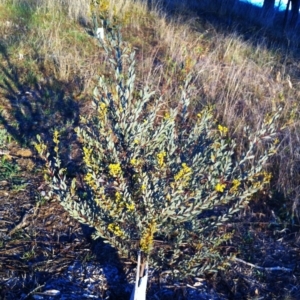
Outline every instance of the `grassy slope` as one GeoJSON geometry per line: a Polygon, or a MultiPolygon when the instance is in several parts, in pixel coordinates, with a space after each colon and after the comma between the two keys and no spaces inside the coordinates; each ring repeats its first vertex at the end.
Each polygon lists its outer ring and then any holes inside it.
{"type": "MultiPolygon", "coordinates": [[[[242,129],[245,125],[250,126],[255,130],[267,115],[283,106],[282,125],[288,124],[288,128],[283,134],[278,151],[277,161],[271,168],[274,172],[275,186],[295,199],[297,195],[298,169],[297,149],[299,148],[298,123],[299,99],[297,71],[299,63],[277,50],[270,50],[262,43],[254,46],[249,42],[245,42],[234,33],[219,34],[208,24],[196,19],[191,12],[180,7],[180,17],[172,18],[169,22],[161,10],[157,8],[149,13],[145,4],[140,1],[101,1],[99,13],[113,24],[121,25],[124,38],[137,53],[138,78],[141,84],[148,84],[164,95],[166,103],[174,102],[173,96],[187,74],[191,72],[194,76],[195,91],[193,98],[196,105],[213,104],[216,110],[218,120],[230,128],[230,134],[241,141],[243,137],[242,129]]],[[[71,1],[66,5],[56,3],[55,10],[51,1],[44,1],[41,6],[38,1],[1,1],[0,25],[2,54],[2,66],[8,73],[0,76],[4,90],[9,88],[5,82],[9,76],[15,92],[22,87],[31,87],[46,84],[49,88],[63,90],[74,99],[83,98],[87,99],[95,83],[97,75],[104,71],[104,56],[93,38],[87,34],[90,17],[89,1],[81,1],[80,10],[76,1],[71,1]],[[18,80],[10,73],[13,69],[17,70],[18,80]]],[[[8,102],[2,99],[5,109],[8,102]]]]}
{"type": "MultiPolygon", "coordinates": [[[[273,190],[277,189],[290,195],[295,209],[297,204],[296,198],[299,179],[298,163],[299,135],[299,81],[297,77],[298,62],[276,50],[269,50],[263,43],[254,46],[249,42],[245,42],[234,33],[222,34],[187,10],[181,10],[180,17],[166,19],[162,9],[156,8],[149,12],[145,4],[138,1],[122,0],[101,1],[99,14],[110,20],[113,25],[122,25],[123,38],[136,51],[139,85],[148,84],[163,96],[167,106],[175,102],[174,96],[188,73],[192,73],[195,89],[192,98],[196,107],[201,107],[208,104],[213,105],[219,122],[229,127],[230,134],[236,138],[242,152],[243,144],[243,128],[246,124],[255,130],[268,115],[277,110],[279,106],[283,108],[281,123],[288,128],[282,133],[278,147],[278,156],[269,167],[274,174],[273,190]]],[[[21,0],[7,1],[0,0],[1,71],[0,78],[0,103],[2,111],[1,120],[8,132],[22,145],[30,148],[35,135],[42,134],[47,136],[55,125],[69,134],[71,128],[78,120],[80,113],[88,113],[92,90],[99,74],[106,72],[104,53],[89,33],[91,28],[89,0],[58,2],[21,0]],[[19,96],[28,91],[35,92],[30,104],[21,102],[19,96]]],[[[292,208],[283,214],[290,214],[292,208]]]]}

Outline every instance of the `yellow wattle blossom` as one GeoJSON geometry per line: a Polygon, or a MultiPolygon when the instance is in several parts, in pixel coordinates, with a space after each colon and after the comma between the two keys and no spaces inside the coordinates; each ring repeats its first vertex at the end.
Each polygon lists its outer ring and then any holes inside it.
{"type": "Polygon", "coordinates": [[[120,163],[116,163],[118,164],[110,164],[109,167],[109,174],[114,177],[120,176],[122,173],[122,171],[120,163]]]}
{"type": "Polygon", "coordinates": [[[40,155],[43,155],[46,150],[47,150],[47,146],[45,144],[41,143],[34,143],[34,146],[37,151],[40,155]]]}
{"type": "Polygon", "coordinates": [[[117,203],[121,202],[122,197],[121,193],[117,191],[115,194],[115,199],[117,203]]]}
{"type": "Polygon", "coordinates": [[[260,172],[254,175],[253,174],[253,178],[259,178],[260,180],[260,182],[257,182],[256,186],[258,186],[258,183],[261,185],[266,184],[266,183],[269,184],[272,178],[272,173],[264,171],[262,172],[260,172]]]}
{"type": "Polygon", "coordinates": [[[162,167],[165,165],[164,159],[166,156],[166,152],[164,151],[162,151],[158,153],[157,156],[157,161],[159,166],[162,167]]]}
{"type": "Polygon", "coordinates": [[[60,136],[58,131],[56,130],[55,129],[53,136],[53,141],[55,144],[54,150],[57,154],[59,150],[58,143],[59,145],[59,136],[60,136]]]}
{"type": "Polygon", "coordinates": [[[154,221],[152,221],[149,225],[144,231],[140,241],[140,249],[144,252],[148,254],[152,248],[153,244],[153,239],[154,235],[157,230],[156,226],[157,226],[156,222],[154,221]]]}
{"type": "Polygon", "coordinates": [[[220,131],[221,135],[226,135],[228,132],[228,128],[226,126],[218,125],[218,130],[220,131]]]}
{"type": "Polygon", "coordinates": [[[239,187],[241,184],[241,183],[238,179],[234,179],[232,182],[232,186],[230,190],[230,192],[237,192],[239,187]]]}
{"type": "Polygon", "coordinates": [[[272,174],[269,172],[263,171],[262,176],[263,174],[264,179],[263,177],[263,182],[266,183],[270,183],[270,182],[272,178],[272,174]]]}
{"type": "Polygon", "coordinates": [[[91,149],[89,149],[85,147],[83,147],[83,160],[88,167],[90,167],[92,162],[91,161],[91,155],[93,150],[91,149]]]}
{"type": "Polygon", "coordinates": [[[105,103],[101,103],[99,106],[98,111],[100,119],[104,119],[107,113],[107,105],[105,103]]]}
{"type": "Polygon", "coordinates": [[[190,167],[188,167],[186,163],[182,163],[182,168],[175,176],[174,178],[176,182],[177,181],[178,181],[182,179],[186,179],[184,180],[187,181],[191,178],[190,177],[192,170],[190,167]]]}
{"type": "Polygon", "coordinates": [[[58,131],[56,130],[55,129],[53,136],[53,140],[55,144],[58,144],[59,142],[59,138],[60,136],[58,131]]]}
{"type": "Polygon", "coordinates": [[[84,178],[84,179],[88,186],[90,186],[94,191],[97,190],[97,185],[93,177],[93,174],[89,173],[87,173],[84,178]]]}
{"type": "Polygon", "coordinates": [[[166,200],[170,201],[171,199],[171,195],[169,194],[166,195],[166,200]]]}
{"type": "Polygon", "coordinates": [[[218,192],[222,192],[220,193],[224,192],[225,187],[226,189],[226,184],[223,184],[219,183],[215,186],[215,190],[218,192]]]}
{"type": "Polygon", "coordinates": [[[130,161],[130,163],[133,167],[137,167],[139,163],[139,160],[135,159],[137,158],[132,158],[130,161]]]}
{"type": "Polygon", "coordinates": [[[170,113],[168,112],[166,112],[164,116],[164,120],[169,120],[170,118],[170,113]]]}
{"type": "Polygon", "coordinates": [[[134,142],[134,144],[138,145],[140,142],[138,139],[135,139],[134,142]]]}
{"type": "Polygon", "coordinates": [[[271,149],[267,152],[270,154],[276,154],[277,152],[277,150],[275,149],[271,149]]]}
{"type": "Polygon", "coordinates": [[[253,187],[259,190],[261,190],[263,187],[263,183],[259,181],[253,183],[253,187]]]}
{"type": "Polygon", "coordinates": [[[134,211],[135,209],[135,204],[133,203],[129,203],[131,204],[126,203],[126,207],[128,211],[134,211]]]}
{"type": "Polygon", "coordinates": [[[120,227],[118,227],[120,226],[114,223],[110,223],[108,226],[108,230],[114,234],[115,235],[119,237],[123,236],[124,234],[120,227]]]}
{"type": "Polygon", "coordinates": [[[267,114],[264,120],[264,123],[270,125],[273,121],[273,116],[271,114],[267,114]]]}

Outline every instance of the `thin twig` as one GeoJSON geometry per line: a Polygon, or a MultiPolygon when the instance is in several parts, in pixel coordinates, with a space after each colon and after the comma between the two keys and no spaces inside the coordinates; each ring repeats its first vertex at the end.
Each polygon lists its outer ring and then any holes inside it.
{"type": "Polygon", "coordinates": [[[280,266],[274,267],[263,267],[255,265],[251,263],[249,263],[243,260],[238,258],[234,258],[235,261],[240,262],[247,265],[252,267],[258,269],[266,271],[279,271],[292,272],[293,270],[289,268],[279,267],[280,266]]]}
{"type": "Polygon", "coordinates": [[[23,216],[21,220],[13,229],[9,231],[7,235],[9,236],[13,235],[16,231],[25,227],[29,225],[29,222],[27,222],[27,219],[30,214],[26,212],[23,216]]]}
{"type": "Polygon", "coordinates": [[[41,288],[45,286],[47,284],[43,284],[41,285],[40,285],[35,288],[29,293],[21,298],[21,300],[25,300],[26,299],[31,295],[37,291],[41,288]]]}

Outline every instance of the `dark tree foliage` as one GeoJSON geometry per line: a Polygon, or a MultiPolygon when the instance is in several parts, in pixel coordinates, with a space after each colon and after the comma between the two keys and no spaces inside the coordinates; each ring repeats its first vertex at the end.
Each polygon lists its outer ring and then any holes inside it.
{"type": "Polygon", "coordinates": [[[287,10],[289,9],[290,3],[291,5],[291,15],[290,26],[293,28],[295,28],[297,24],[299,14],[300,0],[289,0],[288,3],[287,10]]]}
{"type": "Polygon", "coordinates": [[[271,14],[273,14],[274,10],[275,2],[275,0],[264,0],[263,7],[263,16],[267,16],[271,14]]]}
{"type": "MultiPolygon", "coordinates": [[[[287,27],[294,28],[295,28],[297,24],[298,20],[300,4],[300,0],[288,0],[284,19],[284,27],[289,26],[287,27]],[[289,11],[289,10],[291,6],[291,11],[289,11]]],[[[274,12],[275,0],[264,0],[263,7],[263,16],[265,17],[270,15],[274,12]]]]}

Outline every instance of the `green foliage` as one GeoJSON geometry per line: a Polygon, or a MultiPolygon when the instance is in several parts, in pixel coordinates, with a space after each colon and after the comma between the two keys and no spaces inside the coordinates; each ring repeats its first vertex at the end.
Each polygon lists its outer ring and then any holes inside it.
{"type": "Polygon", "coordinates": [[[257,192],[265,188],[272,176],[262,170],[269,157],[274,154],[276,131],[274,122],[278,117],[278,113],[262,124],[259,132],[251,133],[247,127],[244,132],[248,138],[248,150],[239,157],[235,153],[235,142],[228,137],[228,128],[214,121],[212,108],[206,108],[196,114],[191,108],[189,96],[193,87],[188,77],[181,89],[181,94],[173,96],[179,100],[171,107],[166,107],[164,100],[146,87],[137,92],[135,88],[135,56],[118,37],[103,44],[114,73],[112,78],[99,77],[99,85],[94,91],[94,114],[90,117],[81,116],[81,124],[76,130],[78,140],[81,144],[84,167],[83,185],[79,184],[80,180],[68,177],[59,157],[60,140],[58,131],[54,131],[54,157],[50,155],[49,149],[40,138],[35,147],[45,160],[51,187],[50,197],[56,196],[62,205],[75,219],[96,229],[94,238],[101,237],[118,249],[119,253],[128,257],[134,257],[139,249],[145,253],[153,267],[159,269],[170,270],[179,277],[184,277],[214,271],[219,267],[225,267],[227,259],[220,252],[221,244],[231,238],[231,234],[224,231],[224,226],[233,215],[240,211],[257,192]],[[261,157],[256,152],[256,146],[260,143],[264,143],[267,149],[261,157]]]}
{"type": "Polygon", "coordinates": [[[0,149],[6,148],[7,144],[11,143],[12,139],[12,137],[7,131],[5,128],[1,128],[0,131],[0,149]]]}
{"type": "Polygon", "coordinates": [[[14,182],[17,178],[17,176],[20,170],[18,164],[13,161],[12,161],[4,156],[2,156],[0,164],[0,180],[5,180],[12,181],[14,182]]]}

